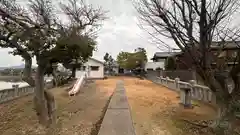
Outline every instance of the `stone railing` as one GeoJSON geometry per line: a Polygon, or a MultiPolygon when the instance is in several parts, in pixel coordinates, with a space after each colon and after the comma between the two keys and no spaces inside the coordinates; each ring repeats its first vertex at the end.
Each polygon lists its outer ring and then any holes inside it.
{"type": "MultiPolygon", "coordinates": [[[[188,82],[179,81],[181,80],[178,78],[173,79],[175,80],[168,78],[170,77],[163,78],[161,75],[160,77],[157,77],[156,81],[155,79],[154,81],[159,84],[164,85],[164,86],[176,91],[180,93],[180,88],[190,88],[190,95],[191,99],[196,100],[202,101],[205,102],[214,104],[216,103],[216,99],[215,96],[208,87],[200,85],[197,84],[195,80],[192,80],[188,82]]],[[[181,95],[180,97],[182,97],[181,95]]]]}
{"type": "MultiPolygon", "coordinates": [[[[30,86],[20,87],[20,89],[18,85],[13,85],[11,89],[8,89],[0,90],[0,103],[6,102],[17,98],[31,94],[34,92],[35,88],[30,86]]],[[[46,83],[45,84],[45,89],[49,89],[54,87],[53,86],[51,81],[50,81],[46,83]]]]}

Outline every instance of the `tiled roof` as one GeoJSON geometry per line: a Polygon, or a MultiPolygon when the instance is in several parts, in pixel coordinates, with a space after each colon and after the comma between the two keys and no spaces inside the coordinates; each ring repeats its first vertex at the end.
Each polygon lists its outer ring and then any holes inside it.
{"type": "Polygon", "coordinates": [[[105,63],[101,61],[94,58],[88,58],[102,64],[103,64],[105,63]]]}
{"type": "Polygon", "coordinates": [[[167,57],[174,56],[181,53],[182,52],[156,52],[154,55],[154,57],[167,57]]]}

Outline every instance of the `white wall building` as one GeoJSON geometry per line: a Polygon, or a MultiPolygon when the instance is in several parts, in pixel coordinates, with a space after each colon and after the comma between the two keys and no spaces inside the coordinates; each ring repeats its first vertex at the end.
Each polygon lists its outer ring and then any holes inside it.
{"type": "Polygon", "coordinates": [[[153,62],[147,62],[145,66],[145,70],[147,71],[148,70],[156,70],[156,68],[160,68],[164,70],[165,68],[165,60],[169,57],[171,57],[181,53],[182,52],[156,52],[151,60],[153,60],[153,62]]]}
{"type": "Polygon", "coordinates": [[[164,59],[163,61],[155,62],[147,62],[145,65],[145,71],[152,70],[157,70],[155,69],[160,68],[164,69],[164,59]]]}
{"type": "Polygon", "coordinates": [[[85,63],[84,64],[82,67],[76,70],[76,78],[80,78],[80,76],[82,76],[84,72],[87,72],[89,78],[94,79],[103,79],[104,77],[104,63],[100,61],[93,58],[89,58],[87,62],[85,63]]]}

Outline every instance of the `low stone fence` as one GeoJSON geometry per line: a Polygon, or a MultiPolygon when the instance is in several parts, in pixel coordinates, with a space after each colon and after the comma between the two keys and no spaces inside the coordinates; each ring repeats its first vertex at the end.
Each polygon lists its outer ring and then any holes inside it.
{"type": "MultiPolygon", "coordinates": [[[[0,90],[0,103],[1,103],[15,99],[19,97],[25,96],[30,94],[34,93],[35,87],[27,86],[18,88],[20,87],[17,85],[13,85],[12,87],[14,88],[8,89],[0,90]]],[[[50,81],[45,84],[45,89],[48,89],[53,88],[52,82],[50,81]]]]}
{"type": "MultiPolygon", "coordinates": [[[[197,100],[208,103],[216,104],[216,98],[215,96],[209,88],[205,86],[199,85],[197,84],[195,80],[192,80],[188,82],[179,81],[181,80],[179,78],[175,78],[174,80],[167,77],[165,78],[161,76],[154,80],[154,81],[159,84],[164,85],[164,86],[176,91],[180,93],[180,97],[185,97],[181,95],[185,93],[181,93],[180,91],[180,88],[189,88],[191,89],[190,94],[190,98],[194,100],[197,100]]],[[[184,100],[185,99],[180,99],[183,100],[184,100]]],[[[183,102],[185,101],[181,101],[183,102]]]]}

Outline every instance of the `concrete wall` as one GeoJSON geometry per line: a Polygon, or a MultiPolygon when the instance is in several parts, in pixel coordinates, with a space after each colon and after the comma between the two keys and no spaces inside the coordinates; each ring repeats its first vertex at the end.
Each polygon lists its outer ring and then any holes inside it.
{"type": "Polygon", "coordinates": [[[196,80],[197,83],[202,85],[204,84],[202,79],[201,78],[196,72],[197,71],[191,70],[182,70],[166,71],[162,70],[160,71],[147,71],[147,76],[151,78],[163,76],[164,77],[169,77],[170,79],[179,78],[180,78],[181,81],[185,81],[187,82],[191,80],[196,80]]]}
{"type": "MultiPolygon", "coordinates": [[[[8,101],[24,96],[34,93],[35,87],[27,86],[19,88],[18,86],[14,85],[13,84],[13,88],[9,89],[0,90],[0,103],[4,103],[4,102],[8,101]]],[[[45,85],[45,89],[49,89],[53,87],[52,82],[47,82],[45,85]]]]}
{"type": "Polygon", "coordinates": [[[147,72],[147,69],[151,69],[156,70],[156,68],[160,67],[160,68],[164,69],[164,61],[159,61],[161,62],[147,62],[145,65],[145,69],[147,72]]]}
{"type": "Polygon", "coordinates": [[[172,71],[160,71],[160,76],[172,78],[170,79],[179,78],[180,78],[181,82],[182,81],[197,80],[197,76],[195,71],[189,70],[176,70],[172,71]]]}

